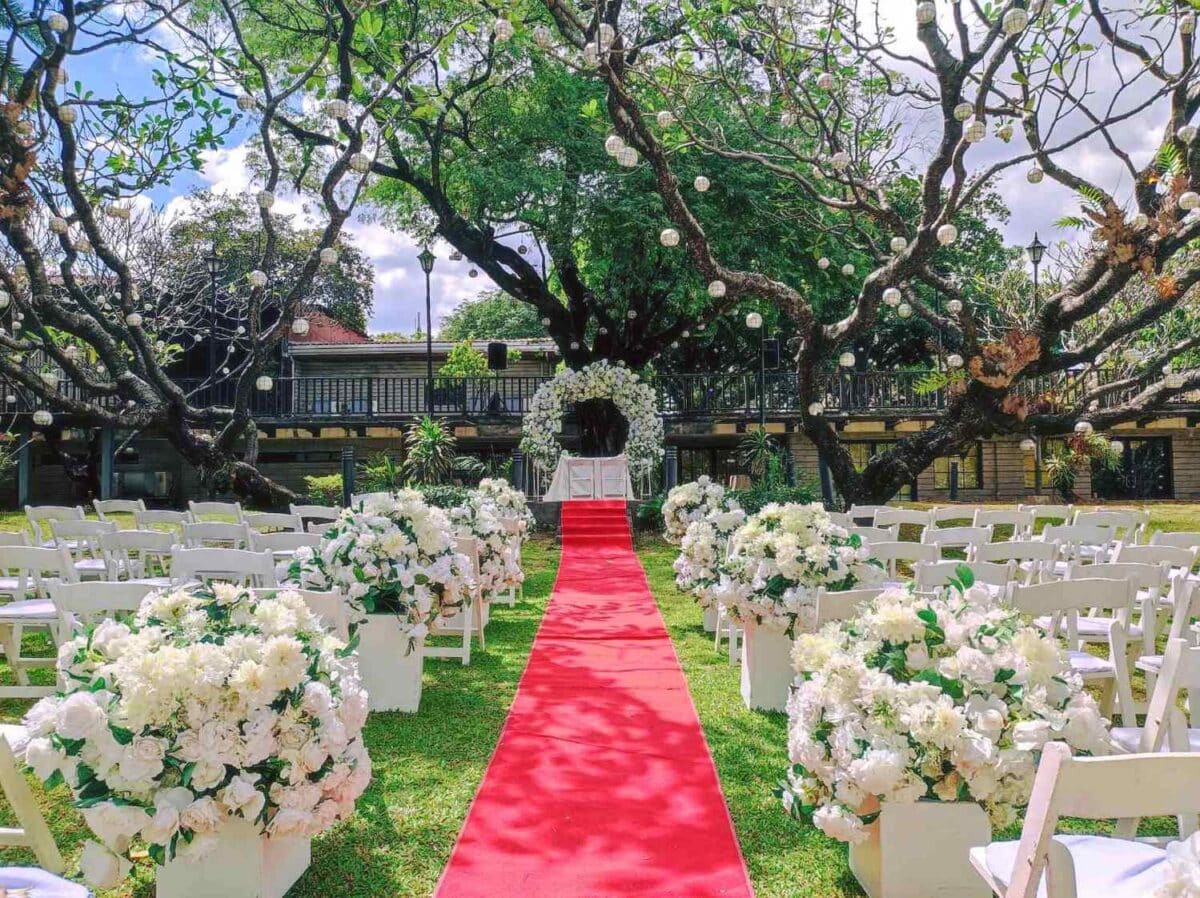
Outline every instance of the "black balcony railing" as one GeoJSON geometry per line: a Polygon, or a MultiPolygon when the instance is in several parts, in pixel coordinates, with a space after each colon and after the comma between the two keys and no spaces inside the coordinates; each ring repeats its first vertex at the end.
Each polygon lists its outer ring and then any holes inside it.
{"type": "MultiPolygon", "coordinates": [[[[275,378],[270,391],[251,390],[250,413],[261,422],[358,421],[409,419],[432,411],[435,416],[465,419],[518,419],[526,413],[537,389],[550,378],[538,376],[503,376],[471,378],[425,377],[307,377],[275,378]]],[[[652,380],[663,414],[669,418],[755,417],[761,408],[774,417],[798,415],[811,400],[800,397],[798,374],[774,371],[761,378],[756,372],[659,375],[652,380]]],[[[948,398],[943,390],[925,391],[919,385],[927,372],[836,372],[821,375],[818,399],[830,415],[932,415],[945,406],[948,398]]],[[[1050,396],[1067,405],[1075,404],[1083,392],[1096,388],[1095,376],[1085,381],[1077,378],[1040,378],[1020,383],[1017,389],[1023,396],[1050,396]]],[[[235,383],[223,382],[212,385],[186,381],[179,383],[196,407],[233,405],[235,383]]],[[[7,411],[28,414],[40,405],[26,388],[9,385],[4,390],[7,411]]],[[[57,388],[65,398],[84,399],[77,386],[64,378],[57,388]]],[[[1102,405],[1124,401],[1138,391],[1136,387],[1108,394],[1102,405]]],[[[1175,398],[1175,405],[1200,406],[1200,394],[1187,393],[1175,398]]],[[[92,400],[115,406],[117,398],[92,400]]]]}

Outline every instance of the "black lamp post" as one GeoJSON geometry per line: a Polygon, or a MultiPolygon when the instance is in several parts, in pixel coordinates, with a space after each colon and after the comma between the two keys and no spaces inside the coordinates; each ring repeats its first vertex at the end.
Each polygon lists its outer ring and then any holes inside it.
{"type": "Polygon", "coordinates": [[[763,318],[758,312],[751,312],[746,315],[745,324],[751,330],[758,330],[760,339],[758,388],[759,398],[759,421],[760,429],[765,431],[765,363],[766,359],[765,330],[763,318]]]}
{"type": "Polygon", "coordinates": [[[426,387],[427,413],[432,416],[434,409],[433,384],[432,333],[430,277],[436,258],[426,245],[418,257],[419,263],[425,275],[426,297],[426,341],[427,381],[426,387]]]}
{"type": "Polygon", "coordinates": [[[1045,251],[1047,247],[1041,243],[1036,232],[1034,238],[1030,245],[1025,248],[1033,268],[1033,280],[1034,300],[1035,314],[1040,308],[1039,281],[1039,270],[1045,251]]]}
{"type": "Polygon", "coordinates": [[[204,258],[210,279],[210,297],[209,310],[210,326],[209,331],[207,376],[211,378],[215,377],[216,369],[216,329],[217,307],[217,281],[221,268],[221,260],[217,253],[215,238],[210,247],[210,251],[204,258]]]}

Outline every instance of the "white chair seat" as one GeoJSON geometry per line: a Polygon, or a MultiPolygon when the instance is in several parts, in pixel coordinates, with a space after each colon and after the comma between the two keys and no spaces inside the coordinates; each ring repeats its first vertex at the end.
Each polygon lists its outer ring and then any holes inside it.
{"type": "MultiPolygon", "coordinates": [[[[1114,619],[1109,617],[1094,617],[1078,616],[1076,628],[1080,638],[1092,642],[1107,642],[1109,630],[1114,619]]],[[[1034,622],[1036,626],[1045,631],[1050,631],[1052,620],[1048,617],[1039,617],[1034,622]]],[[[1140,624],[1130,624],[1127,628],[1127,634],[1131,637],[1139,637],[1143,634],[1140,624]]],[[[1065,636],[1065,627],[1060,626],[1059,635],[1065,636]]]]}
{"type": "MultiPolygon", "coordinates": [[[[1137,753],[1143,731],[1142,728],[1132,727],[1113,727],[1110,732],[1112,742],[1128,753],[1137,753]]],[[[1188,729],[1189,746],[1188,750],[1192,752],[1200,752],[1200,729],[1188,729]]],[[[1164,743],[1162,751],[1171,751],[1170,746],[1164,743]]]]}
{"type": "Polygon", "coordinates": [[[123,582],[137,584],[142,584],[165,589],[173,586],[173,580],[169,577],[145,577],[143,578],[132,578],[123,582]]]}
{"type": "Polygon", "coordinates": [[[1163,655],[1146,655],[1139,658],[1135,663],[1135,667],[1143,672],[1156,675],[1162,671],[1163,655]]]}
{"type": "Polygon", "coordinates": [[[1070,665],[1073,671],[1085,677],[1091,676],[1112,675],[1115,669],[1109,660],[1097,657],[1087,652],[1078,650],[1068,650],[1067,654],[1070,665]]]}
{"type": "Polygon", "coordinates": [[[10,602],[0,605],[0,623],[13,622],[23,623],[31,620],[44,619],[51,621],[57,620],[58,615],[53,602],[48,599],[33,599],[10,602]]]}
{"type": "Polygon", "coordinates": [[[0,738],[4,739],[15,754],[22,754],[29,738],[27,728],[21,725],[15,724],[0,724],[0,738]]]}
{"type": "MultiPolygon", "coordinates": [[[[20,578],[4,576],[0,578],[0,594],[14,594],[21,590],[20,578]]],[[[27,579],[25,590],[28,591],[31,587],[31,583],[27,579]]]]}
{"type": "MultiPolygon", "coordinates": [[[[1155,893],[1167,876],[1166,853],[1163,849],[1143,843],[1100,836],[1072,835],[1058,835],[1053,838],[1068,849],[1074,862],[1077,898],[1147,898],[1155,893]]],[[[971,849],[970,856],[972,864],[1006,889],[1011,879],[1019,843],[1014,840],[971,849]]],[[[1046,895],[1044,876],[1037,894],[1041,898],[1046,895]]]]}

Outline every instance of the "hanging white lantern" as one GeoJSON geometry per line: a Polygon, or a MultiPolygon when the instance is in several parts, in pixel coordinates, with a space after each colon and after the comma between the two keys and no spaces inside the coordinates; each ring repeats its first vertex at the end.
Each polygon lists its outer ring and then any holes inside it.
{"type": "Polygon", "coordinates": [[[899,305],[902,300],[902,293],[897,287],[888,287],[883,291],[882,298],[883,302],[890,307],[895,307],[899,305]]]}
{"type": "Polygon", "coordinates": [[[987,135],[986,123],[981,119],[977,117],[970,120],[964,131],[964,137],[967,142],[972,143],[978,143],[983,141],[987,135]]]}
{"type": "Polygon", "coordinates": [[[851,163],[851,157],[846,151],[839,151],[830,156],[830,166],[836,171],[841,172],[847,170],[851,163]]]}
{"type": "Polygon", "coordinates": [[[903,251],[907,248],[908,242],[906,238],[902,236],[896,236],[891,239],[890,244],[891,251],[894,253],[899,253],[903,251]]]}
{"type": "Polygon", "coordinates": [[[1074,427],[1074,432],[1077,434],[1084,435],[1092,433],[1094,428],[1090,421],[1083,420],[1076,423],[1074,427]]]}
{"type": "Polygon", "coordinates": [[[780,125],[786,128],[791,127],[795,122],[795,114],[790,111],[783,111],[780,116],[780,125]]]}
{"type": "Polygon", "coordinates": [[[60,217],[56,216],[49,219],[49,227],[52,232],[56,234],[63,234],[67,233],[69,226],[67,221],[60,217]]]}
{"type": "Polygon", "coordinates": [[[585,65],[594,67],[599,63],[599,52],[597,48],[594,44],[590,43],[583,48],[582,54],[582,58],[585,65]]]}
{"type": "Polygon", "coordinates": [[[963,357],[960,354],[952,353],[946,357],[946,361],[947,367],[951,369],[957,369],[962,367],[964,363],[963,357]]]}
{"type": "Polygon", "coordinates": [[[1026,29],[1029,23],[1029,15],[1026,9],[1015,7],[1006,12],[1002,19],[1002,28],[1005,34],[1011,37],[1019,34],[1026,29]]]}
{"type": "Polygon", "coordinates": [[[910,304],[906,303],[901,303],[896,310],[898,317],[905,319],[909,318],[912,313],[912,308],[910,304]]]}
{"type": "Polygon", "coordinates": [[[967,121],[974,113],[974,107],[972,103],[964,101],[959,103],[954,107],[953,114],[956,120],[963,122],[967,121]]]}
{"type": "Polygon", "coordinates": [[[260,209],[267,210],[271,209],[275,202],[275,195],[271,191],[263,189],[256,194],[256,202],[260,209]]]}
{"type": "MultiPolygon", "coordinates": [[[[609,334],[608,333],[608,329],[605,327],[599,327],[597,333],[602,336],[609,334]]],[[[549,319],[546,319],[547,324],[548,323],[549,319]]],[[[683,335],[686,336],[686,331],[683,335]]]]}
{"type": "Polygon", "coordinates": [[[751,312],[746,315],[745,320],[746,327],[755,331],[763,326],[763,319],[760,313],[756,312],[751,312]]]}
{"type": "Polygon", "coordinates": [[[597,39],[601,49],[607,50],[612,46],[616,38],[616,32],[613,26],[607,23],[601,23],[597,30],[597,39]]]}
{"type": "Polygon", "coordinates": [[[0,310],[7,309],[11,301],[11,296],[7,291],[0,289],[0,310]]]}
{"type": "Polygon", "coordinates": [[[580,348],[580,344],[576,341],[571,341],[568,347],[572,350],[577,350],[580,348]]]}
{"type": "Polygon", "coordinates": [[[1164,382],[1165,386],[1169,389],[1181,389],[1184,385],[1186,380],[1183,374],[1179,372],[1172,372],[1165,377],[1164,382]]]}
{"type": "Polygon", "coordinates": [[[916,18],[918,26],[924,26],[933,23],[936,18],[936,7],[934,3],[927,1],[918,3],[916,7],[916,18]]]}
{"type": "Polygon", "coordinates": [[[5,398],[6,403],[12,405],[10,404],[15,404],[17,400],[16,396],[12,394],[8,394],[5,398]]]}
{"type": "Polygon", "coordinates": [[[818,417],[824,414],[825,408],[821,402],[817,401],[809,404],[807,408],[808,414],[813,417],[818,417]]]}
{"type": "Polygon", "coordinates": [[[368,156],[362,153],[354,153],[349,160],[349,166],[353,172],[362,174],[368,172],[371,166],[371,161],[368,156]]]}
{"type": "Polygon", "coordinates": [[[324,247],[319,254],[319,260],[321,265],[331,265],[337,263],[339,256],[338,251],[332,247],[324,247]]]}
{"type": "Polygon", "coordinates": [[[616,155],[616,159],[619,165],[626,167],[633,167],[637,165],[638,161],[638,156],[637,152],[634,148],[627,146],[623,146],[616,155]]]}
{"type": "Polygon", "coordinates": [[[264,392],[270,391],[274,385],[272,377],[264,374],[259,376],[256,380],[255,385],[257,390],[264,392]]]}
{"type": "Polygon", "coordinates": [[[1002,141],[1007,142],[1011,141],[1014,135],[1014,125],[1010,122],[1004,122],[997,130],[997,135],[1002,141]]]}
{"type": "Polygon", "coordinates": [[[665,228],[660,234],[660,243],[665,247],[674,247],[678,245],[680,241],[680,236],[678,231],[672,228],[665,228]]]}
{"type": "Polygon", "coordinates": [[[818,268],[822,270],[826,270],[831,266],[831,261],[826,257],[820,257],[817,262],[818,268]]]}
{"type": "Polygon", "coordinates": [[[248,112],[254,110],[256,107],[256,102],[252,95],[247,94],[243,94],[238,96],[236,103],[240,111],[248,112]]]}
{"type": "Polygon", "coordinates": [[[638,313],[633,309],[627,311],[626,316],[628,320],[634,320],[638,317],[638,313]]]}
{"type": "Polygon", "coordinates": [[[1183,35],[1192,35],[1196,29],[1197,17],[1195,13],[1189,12],[1180,17],[1179,31],[1183,35]]]}
{"type": "Polygon", "coordinates": [[[248,280],[252,287],[259,288],[265,287],[268,281],[266,273],[260,270],[253,270],[247,274],[248,280]]]}
{"type": "Polygon", "coordinates": [[[48,410],[40,409],[33,413],[32,419],[34,424],[38,426],[45,427],[50,426],[53,422],[53,416],[48,410]]]}
{"type": "Polygon", "coordinates": [[[305,318],[299,317],[294,319],[291,326],[291,331],[294,335],[301,336],[307,335],[309,333],[310,327],[309,321],[305,318]]]}
{"type": "Polygon", "coordinates": [[[133,312],[125,316],[125,321],[128,326],[137,328],[142,326],[143,318],[139,313],[133,312]]]}
{"type": "MultiPolygon", "coordinates": [[[[685,339],[689,337],[691,332],[685,329],[681,333],[681,337],[685,339]]],[[[602,329],[605,333],[607,331],[603,329],[602,329]]]]}
{"type": "Polygon", "coordinates": [[[68,30],[69,23],[66,17],[60,13],[55,12],[46,17],[46,22],[47,26],[53,33],[62,33],[68,30]]]}
{"type": "Polygon", "coordinates": [[[694,180],[693,185],[696,191],[701,193],[709,191],[710,186],[710,180],[706,177],[702,175],[698,175],[694,180]]]}
{"type": "Polygon", "coordinates": [[[674,123],[675,119],[673,113],[668,110],[661,110],[656,115],[656,122],[659,127],[664,129],[668,128],[674,123]]]}
{"type": "Polygon", "coordinates": [[[551,321],[549,317],[542,317],[541,322],[542,326],[547,327],[550,325],[551,321]]]}
{"type": "Polygon", "coordinates": [[[1045,172],[1039,165],[1035,164],[1027,171],[1026,176],[1027,182],[1031,184],[1039,184],[1044,180],[1045,172]]]}
{"type": "Polygon", "coordinates": [[[953,224],[947,223],[939,227],[936,234],[938,242],[945,247],[953,244],[957,241],[959,234],[957,227],[953,224]]]}
{"type": "Polygon", "coordinates": [[[341,99],[332,99],[326,103],[325,108],[326,115],[334,119],[345,118],[348,113],[349,109],[348,103],[341,99]]]}
{"type": "Polygon", "coordinates": [[[715,280],[710,282],[707,289],[709,296],[715,298],[720,298],[726,295],[727,289],[726,284],[721,280],[715,280]]]}
{"type": "Polygon", "coordinates": [[[845,276],[853,276],[855,272],[855,266],[851,263],[845,263],[841,269],[841,273],[845,276]]]}
{"type": "Polygon", "coordinates": [[[53,372],[44,372],[40,374],[40,378],[46,387],[51,390],[56,390],[59,383],[59,378],[57,374],[53,372]]]}
{"type": "Polygon", "coordinates": [[[533,38],[535,45],[542,49],[546,49],[552,44],[552,34],[549,28],[544,25],[537,25],[533,31],[533,38]]]}
{"type": "Polygon", "coordinates": [[[1192,191],[1187,191],[1180,195],[1178,202],[1180,208],[1186,211],[1191,211],[1200,208],[1200,193],[1192,191]]]}
{"type": "Polygon", "coordinates": [[[606,139],[604,145],[605,150],[608,155],[615,157],[625,145],[624,141],[618,134],[611,134],[606,139]]]}
{"type": "Polygon", "coordinates": [[[1030,438],[1023,438],[1018,445],[1022,452],[1034,452],[1036,449],[1036,442],[1030,438]]]}
{"type": "Polygon", "coordinates": [[[515,30],[513,24],[507,19],[502,17],[496,19],[493,25],[492,33],[495,39],[499,42],[504,42],[509,40],[514,36],[515,30]]]}
{"type": "Polygon", "coordinates": [[[850,351],[844,351],[839,357],[838,362],[841,367],[846,368],[854,367],[856,360],[854,353],[850,351]]]}
{"type": "Polygon", "coordinates": [[[1197,130],[1196,126],[1188,124],[1177,129],[1176,136],[1179,140],[1185,143],[1189,143],[1193,141],[1197,134],[1197,130]]]}
{"type": "Polygon", "coordinates": [[[957,299],[951,299],[947,304],[947,310],[952,314],[957,315],[963,310],[963,303],[957,299]]]}
{"type": "Polygon", "coordinates": [[[71,105],[63,105],[58,108],[58,112],[57,116],[59,121],[65,124],[73,124],[77,119],[77,111],[75,107],[71,105]]]}
{"type": "Polygon", "coordinates": [[[834,85],[834,76],[828,72],[821,72],[816,79],[816,86],[822,90],[828,91],[832,89],[834,85]]]}
{"type": "Polygon", "coordinates": [[[1109,444],[1110,451],[1117,455],[1123,454],[1125,446],[1120,440],[1112,440],[1109,444]]]}

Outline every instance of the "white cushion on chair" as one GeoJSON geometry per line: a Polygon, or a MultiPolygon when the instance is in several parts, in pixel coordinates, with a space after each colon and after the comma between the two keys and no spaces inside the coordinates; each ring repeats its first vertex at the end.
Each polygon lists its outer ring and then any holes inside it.
{"type": "MultiPolygon", "coordinates": [[[[1164,881],[1167,873],[1166,853],[1163,849],[1143,843],[1100,836],[1058,835],[1054,839],[1068,848],[1074,862],[1077,898],[1150,898],[1164,881]]],[[[1019,844],[1015,841],[997,842],[971,850],[972,862],[978,867],[985,868],[1006,887],[1010,882],[1019,844]]],[[[1046,893],[1044,878],[1038,889],[1038,898],[1044,898],[1046,893]]]]}
{"type": "Polygon", "coordinates": [[[58,615],[53,602],[47,599],[33,599],[31,600],[23,600],[0,604],[0,621],[13,621],[20,622],[39,619],[56,620],[58,615]]]}
{"type": "Polygon", "coordinates": [[[1163,661],[1163,655],[1143,655],[1135,663],[1136,668],[1146,673],[1157,674],[1161,672],[1163,661]]]}
{"type": "Polygon", "coordinates": [[[1106,674],[1112,674],[1114,670],[1112,663],[1107,659],[1097,657],[1085,651],[1073,650],[1068,650],[1067,654],[1070,665],[1073,671],[1084,676],[1106,674]]]}
{"type": "MultiPolygon", "coordinates": [[[[1135,727],[1114,727],[1110,729],[1111,740],[1123,750],[1130,753],[1137,753],[1143,729],[1135,727]]],[[[1200,729],[1188,729],[1189,751],[1194,752],[1200,752],[1200,729]]],[[[1170,746],[1164,742],[1163,751],[1171,751],[1170,746]]]]}
{"type": "MultiPolygon", "coordinates": [[[[1095,617],[1077,616],[1076,627],[1079,637],[1093,641],[1101,640],[1107,642],[1110,628],[1114,619],[1110,617],[1095,617]]],[[[1034,622],[1036,626],[1045,631],[1050,631],[1052,619],[1047,616],[1037,618],[1034,622]]],[[[1137,624],[1130,624],[1127,628],[1127,635],[1131,637],[1140,637],[1143,629],[1137,624]]],[[[1059,626],[1059,635],[1066,636],[1066,627],[1063,625],[1059,626]]]]}

